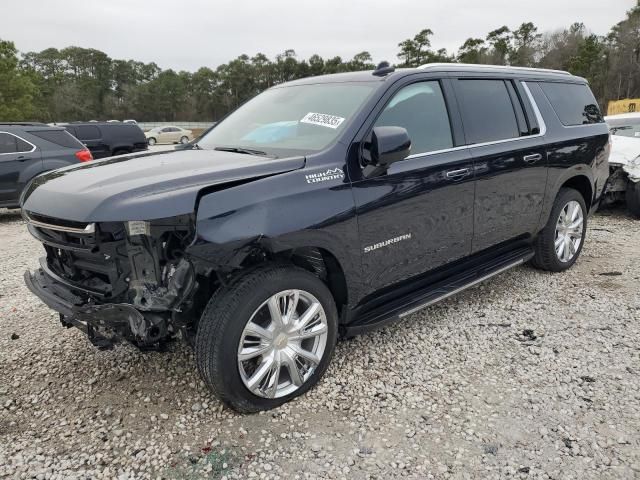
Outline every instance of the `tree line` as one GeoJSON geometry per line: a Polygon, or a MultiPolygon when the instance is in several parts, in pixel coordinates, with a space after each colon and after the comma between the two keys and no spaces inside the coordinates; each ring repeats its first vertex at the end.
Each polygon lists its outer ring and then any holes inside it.
{"type": "MultiPolygon", "coordinates": [[[[261,53],[251,56],[243,55],[216,68],[202,67],[195,72],[164,70],[154,63],[112,59],[102,51],[72,46],[62,49],[50,48],[37,52],[19,53],[12,42],[0,39],[0,121],[33,121],[58,122],[79,120],[134,119],[141,121],[212,121],[217,120],[253,96],[276,84],[308,76],[375,68],[372,55],[365,50],[348,60],[338,56],[327,59],[315,54],[307,59],[299,59],[294,50],[286,50],[272,59],[261,53]]],[[[453,62],[538,67],[565,70],[588,79],[603,110],[609,100],[640,97],[640,0],[606,36],[595,35],[580,22],[558,31],[542,32],[531,22],[526,22],[514,29],[504,26],[491,31],[483,38],[468,38],[454,54],[431,46],[432,30],[424,29],[412,38],[399,42],[398,67],[410,67],[432,62],[453,62]]]]}

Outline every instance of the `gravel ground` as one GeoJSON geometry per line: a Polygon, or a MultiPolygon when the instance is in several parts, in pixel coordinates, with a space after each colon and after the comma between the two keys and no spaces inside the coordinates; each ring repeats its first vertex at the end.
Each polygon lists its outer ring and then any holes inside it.
{"type": "Polygon", "coordinates": [[[571,271],[553,275],[521,267],[382,330],[339,344],[332,365],[319,386],[303,397],[269,413],[242,416],[222,407],[206,390],[196,375],[191,350],[176,342],[167,353],[142,353],[125,344],[105,353],[94,349],[78,330],[62,328],[55,315],[28,292],[21,279],[24,270],[35,266],[42,247],[29,236],[17,212],[0,212],[0,477],[23,478],[397,478],[534,478],[575,479],[640,478],[640,290],[640,222],[627,218],[622,211],[609,211],[593,217],[584,254],[571,271]]]}

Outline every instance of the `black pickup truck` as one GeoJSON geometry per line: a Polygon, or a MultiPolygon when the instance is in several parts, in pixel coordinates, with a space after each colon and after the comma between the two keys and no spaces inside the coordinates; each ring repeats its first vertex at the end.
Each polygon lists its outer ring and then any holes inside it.
{"type": "Polygon", "coordinates": [[[123,156],[62,169],[36,177],[27,188],[22,206],[29,230],[45,247],[39,270],[24,273],[29,289],[60,314],[62,325],[83,328],[93,343],[104,348],[123,338],[143,348],[157,347],[171,337],[181,336],[194,346],[197,367],[206,384],[227,404],[244,413],[272,408],[311,389],[328,367],[338,337],[355,335],[399,319],[524,262],[555,273],[573,266],[584,244],[588,216],[597,206],[608,177],[609,133],[586,81],[561,71],[431,63],[420,68],[395,70],[382,64],[376,71],[339,74],[300,80],[273,87],[236,110],[188,150],[123,156]]]}

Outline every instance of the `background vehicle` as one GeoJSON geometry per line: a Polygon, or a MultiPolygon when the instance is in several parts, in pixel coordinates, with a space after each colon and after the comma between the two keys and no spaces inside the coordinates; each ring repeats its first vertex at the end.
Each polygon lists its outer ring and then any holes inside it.
{"type": "Polygon", "coordinates": [[[191,130],[187,130],[176,126],[167,126],[165,127],[157,127],[146,132],[145,135],[149,145],[153,145],[157,143],[178,143],[185,144],[194,138],[191,130]]]}
{"type": "Polygon", "coordinates": [[[137,125],[112,122],[89,122],[87,123],[73,123],[65,126],[66,130],[86,145],[92,153],[93,157],[97,159],[108,157],[114,155],[118,155],[143,151],[148,149],[146,139],[143,132],[137,125]]]}
{"type": "Polygon", "coordinates": [[[46,171],[91,160],[91,154],[84,145],[61,128],[38,123],[0,123],[0,207],[18,207],[20,194],[27,183],[35,176],[46,171]]]}
{"type": "Polygon", "coordinates": [[[640,138],[640,112],[634,112],[632,113],[627,113],[615,115],[612,115],[604,117],[606,122],[609,126],[611,134],[621,136],[640,138]]]}
{"type": "Polygon", "coordinates": [[[216,123],[215,121],[211,126],[206,129],[197,137],[186,143],[181,143],[175,146],[175,150],[179,150],[190,149],[201,139],[206,135],[215,127],[216,123]]]}
{"type": "MultiPolygon", "coordinates": [[[[609,161],[610,171],[610,175],[605,192],[605,199],[607,203],[614,203],[620,201],[625,201],[628,209],[632,215],[640,218],[640,138],[633,136],[621,136],[616,134],[611,136],[611,153],[609,161]]],[[[627,132],[630,130],[626,129],[623,131],[627,132]]]]}
{"type": "Polygon", "coordinates": [[[302,79],[268,89],[228,116],[198,142],[198,148],[103,162],[38,178],[24,195],[23,209],[31,233],[44,244],[47,255],[36,272],[24,274],[29,289],[62,315],[63,324],[83,328],[95,344],[105,347],[122,338],[144,347],[157,345],[178,332],[194,344],[197,367],[205,383],[226,403],[241,411],[257,411],[275,407],[309,390],[320,378],[330,362],[338,333],[348,337],[395,321],[524,262],[557,273],[574,265],[584,245],[588,216],[600,201],[608,175],[609,133],[586,81],[565,72],[475,65],[433,64],[396,71],[387,65],[372,72],[357,72],[302,79]],[[50,243],[60,229],[72,230],[64,242],[50,243]]]}

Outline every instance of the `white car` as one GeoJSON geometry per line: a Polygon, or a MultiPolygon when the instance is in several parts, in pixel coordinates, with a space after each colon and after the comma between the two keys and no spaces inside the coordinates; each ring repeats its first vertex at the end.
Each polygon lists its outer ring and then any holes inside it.
{"type": "Polygon", "coordinates": [[[156,127],[144,133],[150,146],[154,145],[157,143],[180,143],[185,144],[193,139],[192,131],[175,126],[167,126],[163,127],[156,127]]]}
{"type": "Polygon", "coordinates": [[[605,193],[608,201],[613,201],[625,199],[629,210],[633,215],[640,218],[640,113],[630,113],[604,117],[610,128],[611,134],[611,151],[609,159],[610,175],[605,193]]]}

